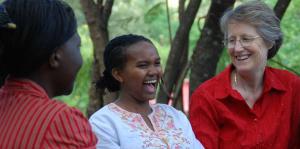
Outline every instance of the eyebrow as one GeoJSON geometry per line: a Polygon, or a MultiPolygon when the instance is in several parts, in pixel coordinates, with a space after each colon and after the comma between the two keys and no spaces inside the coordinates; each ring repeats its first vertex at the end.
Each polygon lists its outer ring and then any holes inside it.
{"type": "MultiPolygon", "coordinates": [[[[137,60],[137,63],[143,63],[144,61],[144,63],[149,61],[147,60],[137,60]]],[[[156,61],[161,61],[161,58],[159,57],[154,60],[156,61]]]]}
{"type": "Polygon", "coordinates": [[[231,35],[233,36],[228,36],[228,38],[235,37],[253,37],[258,36],[260,35],[247,34],[243,34],[239,36],[235,36],[231,35]]]}

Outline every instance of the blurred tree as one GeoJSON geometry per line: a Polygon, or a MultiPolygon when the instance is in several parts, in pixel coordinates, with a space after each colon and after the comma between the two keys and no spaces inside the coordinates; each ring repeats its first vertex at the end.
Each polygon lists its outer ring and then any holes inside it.
{"type": "MultiPolygon", "coordinates": [[[[233,0],[212,0],[206,19],[203,29],[201,31],[201,35],[199,38],[193,53],[191,60],[187,64],[187,59],[183,60],[182,57],[186,57],[185,55],[181,56],[187,48],[185,44],[189,42],[189,28],[183,30],[179,27],[176,35],[180,37],[175,37],[171,46],[171,50],[169,55],[164,77],[165,77],[166,92],[163,91],[163,87],[161,87],[158,98],[160,102],[167,103],[168,99],[167,94],[175,91],[175,104],[177,100],[177,88],[181,86],[182,79],[185,78],[179,76],[185,76],[186,72],[191,65],[191,73],[190,77],[191,91],[198,85],[203,81],[211,77],[215,74],[217,63],[222,52],[223,46],[222,42],[223,36],[219,28],[218,22],[224,11],[230,7],[232,7],[235,1],[233,0]]],[[[192,4],[192,8],[187,7],[186,13],[182,13],[182,6],[184,6],[183,0],[181,0],[179,6],[181,6],[179,10],[181,20],[180,23],[188,21],[184,20],[187,18],[192,19],[190,23],[192,24],[195,18],[194,16],[187,12],[192,12],[197,13],[199,8],[196,4],[192,4]]],[[[190,0],[189,5],[194,1],[190,0]]],[[[201,1],[197,1],[199,6],[201,1]]]]}
{"type": "Polygon", "coordinates": [[[107,43],[109,38],[108,27],[108,23],[114,1],[115,0],[96,0],[98,1],[90,0],[80,0],[81,5],[84,12],[89,29],[93,45],[94,50],[93,54],[94,60],[92,68],[92,75],[91,82],[92,84],[90,88],[89,95],[90,95],[89,104],[87,110],[87,115],[88,117],[100,108],[107,103],[104,99],[114,99],[115,94],[111,93],[104,95],[105,91],[101,89],[95,89],[95,82],[99,79],[101,75],[104,70],[103,57],[104,48],[107,43]]]}
{"type": "Polygon", "coordinates": [[[191,59],[191,63],[190,84],[190,93],[201,83],[205,81],[215,75],[216,70],[219,59],[224,48],[223,43],[222,45],[223,35],[219,26],[219,21],[223,14],[228,8],[233,7],[235,0],[212,0],[204,26],[202,30],[201,35],[193,51],[193,55],[191,59]]]}
{"type": "Polygon", "coordinates": [[[274,8],[275,13],[280,20],[281,20],[284,15],[284,14],[286,11],[291,1],[292,0],[278,0],[274,8]]]}
{"type": "Polygon", "coordinates": [[[201,3],[201,0],[190,0],[186,9],[184,8],[185,4],[185,0],[180,0],[179,3],[180,4],[179,11],[179,20],[180,20],[178,29],[173,40],[172,40],[170,53],[169,54],[166,67],[164,73],[164,83],[161,85],[158,96],[158,102],[163,103],[167,103],[175,84],[177,84],[177,81],[179,77],[183,67],[186,65],[188,58],[188,53],[187,55],[189,37],[190,31],[199,8],[201,3]]]}

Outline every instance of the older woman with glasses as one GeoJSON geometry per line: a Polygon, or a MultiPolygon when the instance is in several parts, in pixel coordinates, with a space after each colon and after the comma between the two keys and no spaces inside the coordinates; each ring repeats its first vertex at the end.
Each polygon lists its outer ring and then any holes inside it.
{"type": "Polygon", "coordinates": [[[261,1],[250,1],[239,6],[225,13],[220,22],[220,25],[225,37],[224,43],[228,51],[232,64],[217,76],[200,85],[195,91],[192,96],[192,101],[190,111],[190,118],[193,129],[197,137],[203,144],[207,148],[212,149],[223,148],[227,149],[244,148],[284,149],[289,148],[297,148],[296,144],[299,140],[299,122],[300,116],[299,112],[300,88],[300,78],[290,72],[273,68],[267,66],[267,60],[273,57],[277,52],[282,42],[282,32],[280,28],[280,22],[271,8],[261,1]]]}

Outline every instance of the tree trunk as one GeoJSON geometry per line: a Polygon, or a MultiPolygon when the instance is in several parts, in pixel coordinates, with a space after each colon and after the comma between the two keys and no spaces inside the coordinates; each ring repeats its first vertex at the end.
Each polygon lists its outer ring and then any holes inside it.
{"type": "Polygon", "coordinates": [[[236,0],[212,0],[204,26],[202,30],[201,35],[197,43],[193,53],[191,61],[192,61],[191,65],[190,84],[190,92],[193,92],[198,85],[207,80],[215,75],[217,64],[221,54],[224,47],[222,43],[223,35],[220,29],[219,25],[219,21],[225,11],[230,7],[232,7],[236,0]]]}
{"type": "Polygon", "coordinates": [[[284,15],[284,14],[286,11],[291,1],[292,0],[278,0],[274,8],[274,11],[277,17],[281,20],[284,15]]]}
{"type": "Polygon", "coordinates": [[[108,98],[104,98],[104,90],[98,89],[95,88],[95,82],[99,79],[102,74],[104,70],[103,55],[105,46],[108,42],[109,36],[107,26],[108,28],[108,22],[111,12],[112,7],[115,0],[106,0],[104,4],[102,0],[98,0],[97,3],[93,0],[80,0],[86,19],[88,25],[91,38],[93,45],[94,50],[93,54],[94,60],[92,68],[91,87],[90,86],[89,97],[90,95],[89,104],[87,110],[88,117],[92,115],[96,111],[104,105],[108,103],[105,99],[114,99],[113,94],[107,94],[108,98]],[[110,98],[108,97],[113,96],[110,98]]]}
{"type": "MultiPolygon", "coordinates": [[[[172,105],[177,109],[183,111],[183,107],[182,100],[179,99],[182,99],[182,95],[181,88],[186,72],[184,72],[184,70],[188,62],[188,58],[189,40],[189,36],[182,41],[183,46],[182,47],[182,51],[181,56],[179,61],[178,70],[179,73],[176,80],[176,84],[174,85],[172,93],[173,93],[173,103],[172,105]]],[[[180,0],[179,3],[178,11],[179,13],[179,21],[181,25],[185,20],[184,19],[185,13],[185,0],[180,0]]]]}
{"type": "Polygon", "coordinates": [[[160,90],[158,96],[157,101],[161,103],[167,103],[168,101],[168,96],[172,91],[174,87],[181,72],[182,67],[186,62],[187,57],[183,56],[183,53],[187,53],[187,49],[186,49],[190,30],[194,21],[195,17],[200,6],[201,0],[190,0],[190,1],[184,13],[183,21],[180,21],[180,23],[178,29],[174,38],[172,42],[170,53],[168,58],[164,76],[165,80],[164,80],[167,93],[164,92],[161,85],[160,90]]]}

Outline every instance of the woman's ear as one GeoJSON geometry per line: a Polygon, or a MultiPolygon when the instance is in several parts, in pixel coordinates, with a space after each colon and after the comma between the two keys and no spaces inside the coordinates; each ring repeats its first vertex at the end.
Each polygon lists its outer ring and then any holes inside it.
{"type": "Polygon", "coordinates": [[[266,46],[269,51],[274,45],[275,44],[269,43],[271,42],[266,42],[266,46]]]}
{"type": "Polygon", "coordinates": [[[50,55],[49,61],[49,65],[51,68],[55,68],[59,67],[59,62],[62,56],[61,57],[61,53],[59,49],[57,50],[50,55]]]}
{"type": "Polygon", "coordinates": [[[123,82],[123,79],[122,74],[120,70],[121,69],[113,68],[112,71],[112,75],[115,79],[121,83],[123,82]]]}

